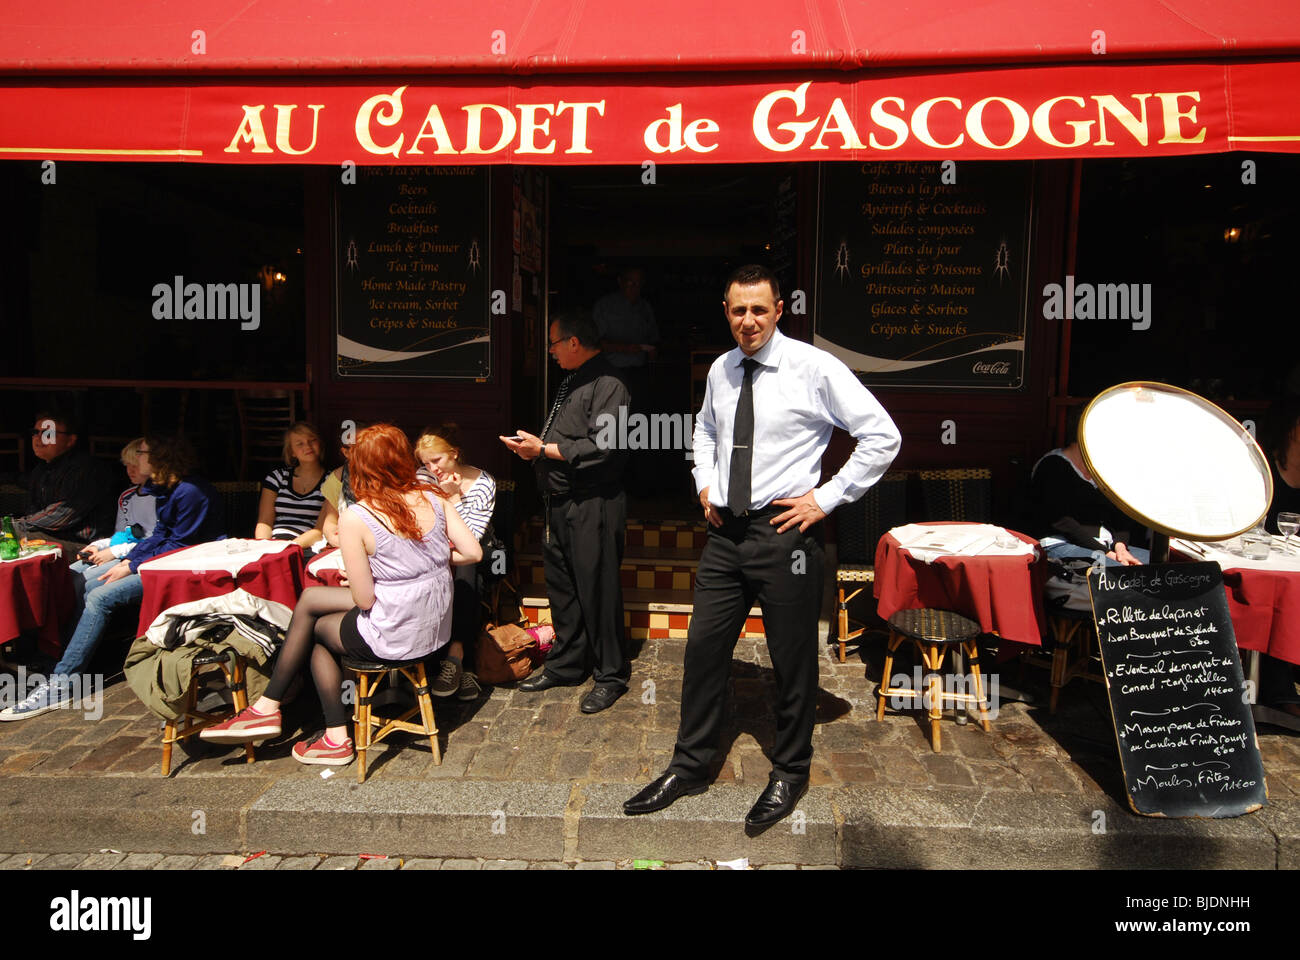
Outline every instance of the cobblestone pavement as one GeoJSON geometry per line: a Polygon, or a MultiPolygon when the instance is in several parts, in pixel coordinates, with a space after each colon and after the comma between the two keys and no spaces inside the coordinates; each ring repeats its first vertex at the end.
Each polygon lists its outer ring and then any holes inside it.
{"type": "MultiPolygon", "coordinates": [[[[354,856],[318,855],[287,857],[264,854],[238,855],[211,854],[205,856],[103,851],[94,854],[44,853],[0,854],[0,870],[400,870],[612,870],[657,869],[680,870],[747,869],[745,865],[721,866],[705,861],[664,863],[660,861],[544,861],[431,858],[363,858],[354,856]]],[[[765,864],[752,868],[763,870],[839,870],[836,865],[765,864]]]]}
{"type": "MultiPolygon", "coordinates": [[[[840,665],[833,646],[824,647],[811,785],[939,786],[1072,795],[1101,791],[1123,804],[1123,790],[1107,700],[1101,686],[1077,680],[1063,691],[1058,715],[1020,703],[1004,703],[987,734],[974,722],[962,727],[945,718],[942,753],[933,754],[919,711],[890,711],[877,723],[873,692],[883,658],[879,640],[840,665]]],[[[435,767],[427,743],[400,735],[374,749],[369,778],[382,781],[458,778],[490,781],[626,783],[630,790],[660,773],[668,764],[678,723],[684,640],[646,641],[634,658],[630,690],[615,706],[596,716],[582,715],[577,706],[590,684],[530,694],[508,687],[491,688],[478,702],[441,701],[435,706],[443,744],[443,763],[435,767]]],[[[119,676],[105,690],[102,719],[90,721],[79,712],[59,710],[22,722],[0,723],[0,777],[42,778],[92,775],[159,778],[161,723],[146,710],[119,676]]],[[[775,685],[763,640],[740,640],[734,652],[732,718],[723,740],[728,752],[717,779],[762,788],[771,766],[762,750],[773,742],[775,685]]],[[[285,711],[286,735],[257,749],[255,764],[244,763],[242,749],[208,745],[196,738],[173,751],[173,779],[258,776],[282,779],[319,777],[321,768],[300,765],[289,754],[294,742],[324,726],[311,684],[285,711]]],[[[1261,726],[1259,740],[1272,798],[1300,795],[1300,737],[1261,726]]],[[[994,678],[1044,696],[1046,671],[1014,666],[994,678]]]]}

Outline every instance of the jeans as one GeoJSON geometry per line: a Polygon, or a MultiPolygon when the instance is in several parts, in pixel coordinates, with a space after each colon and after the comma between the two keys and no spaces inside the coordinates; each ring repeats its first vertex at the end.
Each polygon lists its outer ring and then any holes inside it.
{"type": "Polygon", "coordinates": [[[97,579],[119,563],[116,558],[103,564],[97,565],[91,565],[87,561],[79,560],[70,565],[70,569],[74,575],[73,582],[77,606],[80,607],[86,594],[104,585],[97,579]]]}
{"type": "MultiPolygon", "coordinates": [[[[1052,559],[1062,560],[1067,559],[1092,559],[1094,551],[1054,537],[1045,537],[1039,541],[1045,555],[1052,559]]],[[[1147,548],[1134,547],[1130,545],[1128,549],[1134,558],[1145,564],[1150,563],[1150,552],[1147,548]]],[[[1118,561],[1105,557],[1105,566],[1110,567],[1120,565],[1118,561]]]]}
{"type": "Polygon", "coordinates": [[[59,662],[52,671],[53,675],[68,675],[79,672],[92,656],[106,628],[113,611],[119,608],[139,604],[143,595],[142,581],[138,574],[133,574],[107,584],[95,582],[95,587],[86,582],[84,607],[74,632],[59,662]]]}

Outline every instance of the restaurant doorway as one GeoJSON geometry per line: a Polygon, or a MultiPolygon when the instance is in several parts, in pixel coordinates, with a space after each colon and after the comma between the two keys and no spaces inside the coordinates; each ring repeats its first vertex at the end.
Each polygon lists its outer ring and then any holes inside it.
{"type": "Polygon", "coordinates": [[[549,314],[568,308],[592,309],[600,298],[618,291],[618,274],[625,267],[639,267],[645,274],[640,296],[651,306],[660,334],[656,352],[643,369],[629,377],[635,393],[627,427],[619,432],[633,450],[629,471],[630,515],[696,518],[689,445],[708,367],[718,355],[734,346],[721,310],[722,284],[734,267],[751,262],[768,264],[787,285],[795,270],[795,164],[633,167],[573,167],[546,170],[550,183],[548,258],[549,314]]]}

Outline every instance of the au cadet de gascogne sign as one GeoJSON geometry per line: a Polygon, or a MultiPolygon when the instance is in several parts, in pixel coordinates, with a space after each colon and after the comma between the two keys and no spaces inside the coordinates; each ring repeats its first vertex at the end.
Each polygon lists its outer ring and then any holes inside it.
{"type": "Polygon", "coordinates": [[[1300,150],[1300,138],[1251,129],[1293,115],[1282,101],[1300,75],[1286,65],[1189,63],[1151,65],[1120,63],[1103,67],[1068,65],[908,74],[902,70],[836,73],[787,78],[749,74],[620,75],[530,78],[477,76],[319,82],[193,79],[94,84],[74,81],[29,88],[0,87],[0,156],[61,157],[237,163],[290,163],[412,166],[516,163],[541,165],[856,160],[1028,159],[1174,155],[1244,149],[1300,150]]]}

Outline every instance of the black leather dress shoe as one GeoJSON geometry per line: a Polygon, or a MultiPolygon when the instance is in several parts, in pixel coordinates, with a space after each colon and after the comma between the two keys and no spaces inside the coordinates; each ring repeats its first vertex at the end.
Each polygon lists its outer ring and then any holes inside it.
{"type": "Polygon", "coordinates": [[[752,807],[746,817],[746,824],[751,827],[765,827],[782,820],[793,811],[797,802],[806,790],[808,785],[807,781],[795,782],[774,779],[770,779],[769,784],[752,807]]]}
{"type": "Polygon", "coordinates": [[[539,692],[555,687],[576,685],[558,679],[542,670],[518,683],[517,689],[527,692],[539,692]]]}
{"type": "Polygon", "coordinates": [[[636,815],[654,812],[666,808],[682,796],[698,794],[707,790],[707,782],[685,780],[673,773],[666,772],[624,803],[623,807],[625,815],[636,815]]]}
{"type": "Polygon", "coordinates": [[[595,686],[581,701],[580,708],[583,713],[592,714],[602,711],[613,705],[626,691],[617,687],[603,686],[595,686]]]}

